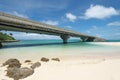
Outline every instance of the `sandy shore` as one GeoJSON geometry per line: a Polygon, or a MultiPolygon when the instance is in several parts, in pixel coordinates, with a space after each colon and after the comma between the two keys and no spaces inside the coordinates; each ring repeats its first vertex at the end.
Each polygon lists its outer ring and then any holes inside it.
{"type": "Polygon", "coordinates": [[[120,46],[120,42],[100,42],[98,43],[93,43],[96,44],[104,45],[113,46],[120,46]]]}
{"type": "MultiPolygon", "coordinates": [[[[38,68],[36,68],[34,74],[24,79],[21,80],[120,80],[120,58],[90,58],[72,58],[70,59],[61,59],[61,61],[60,62],[54,61],[50,61],[46,63],[47,62],[41,62],[42,65],[38,68]]],[[[0,67],[0,80],[14,80],[10,78],[9,78],[5,76],[6,72],[6,67],[0,67]]],[[[28,64],[22,62],[22,66],[28,66],[28,64]]]]}

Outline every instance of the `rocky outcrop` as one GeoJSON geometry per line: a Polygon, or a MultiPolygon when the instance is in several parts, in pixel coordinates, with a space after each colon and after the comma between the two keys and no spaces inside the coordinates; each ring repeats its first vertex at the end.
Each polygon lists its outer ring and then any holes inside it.
{"type": "Polygon", "coordinates": [[[4,66],[8,65],[7,69],[6,72],[7,70],[6,76],[7,76],[14,79],[15,80],[23,79],[33,74],[34,73],[34,69],[40,66],[41,66],[40,62],[37,62],[33,64],[32,65],[30,68],[26,67],[22,67],[21,69],[21,62],[20,64],[19,60],[15,59],[8,59],[4,64],[3,62],[3,66],[4,66]]]}
{"type": "Polygon", "coordinates": [[[102,38],[96,37],[81,37],[82,42],[105,42],[106,40],[102,38]]]}
{"type": "Polygon", "coordinates": [[[7,61],[3,63],[3,66],[9,65],[8,66],[7,68],[11,68],[15,67],[20,68],[21,66],[21,62],[20,64],[19,60],[15,59],[8,59],[7,61]]]}
{"type": "Polygon", "coordinates": [[[6,77],[7,76],[14,79],[15,80],[23,79],[33,74],[34,72],[35,71],[31,68],[25,67],[21,68],[13,67],[14,68],[8,68],[7,71],[6,77]]]}
{"type": "Polygon", "coordinates": [[[107,40],[100,38],[96,38],[92,41],[95,42],[105,42],[107,40]]]}
{"type": "Polygon", "coordinates": [[[33,63],[31,67],[33,69],[34,69],[41,66],[41,63],[39,62],[35,62],[37,63],[33,63]]]}
{"type": "Polygon", "coordinates": [[[48,62],[50,60],[48,58],[42,57],[41,60],[43,62],[48,62]]]}
{"type": "Polygon", "coordinates": [[[32,61],[30,60],[25,60],[25,63],[30,63],[32,61]]]}
{"type": "Polygon", "coordinates": [[[60,62],[60,59],[58,58],[52,58],[53,61],[56,61],[60,62]]]}

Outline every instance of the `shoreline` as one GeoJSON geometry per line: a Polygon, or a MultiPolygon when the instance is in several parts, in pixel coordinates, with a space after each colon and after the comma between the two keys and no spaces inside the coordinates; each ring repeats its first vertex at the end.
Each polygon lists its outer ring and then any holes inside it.
{"type": "MultiPolygon", "coordinates": [[[[34,73],[26,78],[22,79],[23,80],[120,80],[120,60],[119,49],[120,43],[119,45],[116,43],[111,45],[111,42],[110,45],[105,43],[106,44],[101,44],[99,49],[98,47],[98,49],[94,47],[90,49],[91,48],[83,49],[79,49],[79,47],[71,48],[56,48],[56,46],[51,48],[51,46],[46,47],[40,47],[18,48],[13,48],[6,50],[8,49],[5,49],[1,50],[2,53],[0,57],[0,66],[7,60],[11,58],[15,58],[19,60],[22,65],[22,67],[29,67],[33,64],[32,63],[39,62],[41,63],[41,66],[35,69],[34,73]],[[44,57],[49,58],[49,61],[47,62],[41,62],[41,58],[44,57]],[[52,58],[58,58],[61,60],[59,61],[53,61],[52,58]],[[105,47],[101,46],[101,45],[114,46],[109,48],[105,47]],[[32,61],[31,63],[27,63],[25,63],[25,60],[32,61]],[[56,51],[54,50],[55,48],[56,50],[56,51]],[[84,51],[87,50],[89,51],[84,51]],[[100,48],[102,47],[102,49],[100,48]],[[106,54],[107,53],[109,54],[106,54]]],[[[3,66],[5,67],[0,67],[0,80],[13,80],[13,79],[6,76],[5,77],[6,73],[7,66],[3,66]]],[[[97,43],[95,44],[99,44],[101,43],[97,43]]],[[[89,43],[92,44],[94,43],[89,43]]]]}
{"type": "Polygon", "coordinates": [[[0,50],[3,46],[2,43],[8,43],[19,42],[21,40],[7,40],[1,41],[0,39],[0,50]]]}
{"type": "Polygon", "coordinates": [[[3,40],[5,41],[0,41],[4,43],[15,42],[19,42],[21,40],[3,40]]]}

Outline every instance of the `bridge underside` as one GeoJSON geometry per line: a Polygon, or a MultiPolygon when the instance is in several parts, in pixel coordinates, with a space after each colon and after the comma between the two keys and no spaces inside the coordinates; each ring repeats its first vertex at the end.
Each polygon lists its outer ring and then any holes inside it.
{"type": "MultiPolygon", "coordinates": [[[[100,38],[92,37],[80,37],[82,42],[104,42],[105,40],[100,38]]],[[[62,35],[60,36],[63,41],[63,42],[65,45],[70,37],[69,35],[62,35]]]]}
{"type": "MultiPolygon", "coordinates": [[[[44,32],[46,31],[35,30],[22,28],[18,29],[19,28],[14,28],[10,26],[4,25],[4,26],[0,24],[0,30],[13,31],[23,32],[36,33],[42,34],[55,35],[60,36],[60,37],[63,41],[64,44],[67,44],[67,42],[70,37],[80,37],[83,43],[84,42],[97,42],[104,41],[104,39],[99,38],[95,37],[81,36],[74,36],[67,34],[59,33],[61,34],[55,33],[50,33],[49,31],[47,32],[48,31],[44,32]]],[[[0,45],[1,46],[2,46],[1,42],[0,45]]]]}
{"type": "MultiPolygon", "coordinates": [[[[0,13],[0,30],[13,31],[24,32],[31,33],[46,34],[51,35],[55,35],[60,36],[60,37],[63,41],[64,44],[66,44],[69,38],[72,37],[77,37],[82,38],[80,39],[84,42],[88,42],[92,41],[90,42],[95,41],[93,42],[97,41],[95,42],[105,41],[105,39],[100,38],[96,37],[83,34],[82,34],[78,32],[73,31],[64,29],[63,28],[59,28],[59,27],[46,24],[38,22],[37,22],[30,20],[15,16],[3,13],[0,13]]],[[[2,45],[0,41],[0,43],[0,48],[2,45]]]]}

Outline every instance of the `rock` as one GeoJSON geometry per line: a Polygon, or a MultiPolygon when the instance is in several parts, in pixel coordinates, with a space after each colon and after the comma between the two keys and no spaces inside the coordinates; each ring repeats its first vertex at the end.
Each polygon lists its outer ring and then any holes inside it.
{"type": "Polygon", "coordinates": [[[8,68],[6,76],[7,76],[14,79],[15,80],[23,79],[33,74],[34,73],[34,69],[25,67],[21,68],[14,67],[12,68],[8,68]]]}
{"type": "Polygon", "coordinates": [[[7,68],[10,68],[15,67],[20,68],[21,66],[21,62],[20,64],[19,60],[15,59],[8,59],[4,64],[3,62],[3,66],[9,65],[8,66],[7,68]]]}
{"type": "Polygon", "coordinates": [[[48,58],[43,57],[42,56],[41,61],[46,62],[50,61],[49,60],[48,58]]]}
{"type": "Polygon", "coordinates": [[[30,60],[25,60],[25,63],[30,63],[32,61],[30,60]]]}
{"type": "Polygon", "coordinates": [[[60,62],[60,59],[58,58],[52,58],[53,61],[56,61],[60,62]]]}
{"type": "MultiPolygon", "coordinates": [[[[7,71],[6,77],[7,76],[14,79],[15,80],[23,79],[33,74],[34,73],[34,69],[40,66],[41,65],[40,62],[37,62],[32,65],[31,68],[26,67],[22,67],[21,69],[21,65],[19,61],[20,60],[14,59],[8,59],[4,64],[3,62],[3,66],[8,65],[6,72],[7,71]]],[[[27,62],[29,62],[28,60],[27,62]]]]}
{"type": "Polygon", "coordinates": [[[98,38],[97,37],[92,41],[97,42],[105,42],[107,40],[100,38],[98,38]]]}
{"type": "Polygon", "coordinates": [[[32,64],[31,68],[34,69],[41,66],[41,63],[39,62],[35,62],[37,63],[32,64]]]}

